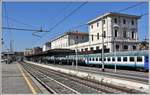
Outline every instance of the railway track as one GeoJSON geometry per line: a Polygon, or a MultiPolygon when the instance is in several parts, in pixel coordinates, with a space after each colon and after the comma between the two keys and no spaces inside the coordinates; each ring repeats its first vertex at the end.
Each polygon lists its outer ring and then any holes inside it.
{"type": "Polygon", "coordinates": [[[25,70],[30,74],[44,86],[50,93],[55,94],[78,94],[78,92],[62,84],[58,81],[53,79],[54,78],[49,77],[46,75],[38,71],[35,70],[37,69],[34,69],[26,65],[22,65],[25,70]]]}
{"type": "Polygon", "coordinates": [[[35,77],[37,77],[43,84],[51,93],[66,94],[77,94],[82,93],[80,94],[94,93],[98,94],[101,93],[109,93],[113,94],[124,93],[143,93],[132,89],[117,87],[115,86],[102,83],[98,83],[93,81],[91,81],[84,79],[79,78],[65,74],[51,70],[48,69],[43,67],[37,66],[30,64],[22,63],[22,65],[29,73],[35,77]]]}
{"type": "Polygon", "coordinates": [[[78,94],[81,92],[82,93],[101,93],[103,92],[93,89],[92,89],[88,87],[78,83],[75,83],[67,79],[65,79],[55,75],[56,74],[52,74],[52,72],[47,72],[47,74],[44,73],[38,70],[39,69],[42,69],[40,68],[34,67],[30,65],[31,66],[28,66],[24,64],[23,65],[24,69],[26,69],[32,76],[36,77],[36,79],[38,78],[44,86],[45,87],[47,88],[50,93],[59,94],[78,94]],[[82,88],[82,91],[79,90],[81,90],[82,88]],[[77,91],[81,91],[79,92],[77,91]],[[75,89],[72,89],[73,88],[75,89]]]}

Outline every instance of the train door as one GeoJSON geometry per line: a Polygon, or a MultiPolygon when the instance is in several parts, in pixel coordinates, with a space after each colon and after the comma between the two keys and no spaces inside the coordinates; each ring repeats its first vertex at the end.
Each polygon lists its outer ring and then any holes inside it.
{"type": "Polygon", "coordinates": [[[85,55],[85,64],[89,64],[89,55],[87,55],[89,54],[85,55]]]}

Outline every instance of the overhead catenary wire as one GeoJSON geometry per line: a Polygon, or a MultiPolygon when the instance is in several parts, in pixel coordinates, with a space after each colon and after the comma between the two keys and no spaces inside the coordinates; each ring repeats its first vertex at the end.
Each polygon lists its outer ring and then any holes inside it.
{"type": "Polygon", "coordinates": [[[21,24],[27,26],[34,27],[38,27],[30,24],[28,24],[23,22],[11,17],[7,16],[2,16],[5,18],[13,21],[19,24],[21,24]]]}
{"type": "Polygon", "coordinates": [[[146,2],[140,2],[136,4],[123,9],[116,11],[118,12],[125,11],[133,8],[141,5],[145,3],[146,2]]]}
{"type": "Polygon", "coordinates": [[[2,29],[13,30],[18,30],[27,31],[31,31],[44,32],[50,32],[45,30],[39,29],[40,30],[30,29],[26,29],[18,28],[6,27],[2,27],[2,29]]]}
{"type": "MultiPolygon", "coordinates": [[[[63,22],[69,17],[72,15],[82,7],[89,2],[84,2],[76,8],[67,15],[62,19],[55,24],[55,25],[51,27],[49,31],[51,32],[53,30],[59,25],[63,22]]],[[[37,41],[35,42],[38,42],[48,33],[44,33],[46,34],[44,35],[37,41]]]]}
{"type": "Polygon", "coordinates": [[[51,17],[51,21],[54,21],[55,23],[55,19],[59,17],[60,16],[62,16],[60,14],[64,12],[67,8],[69,8],[72,3],[73,2],[68,2],[68,4],[67,4],[62,8],[60,8],[62,9],[58,11],[56,15],[56,17],[55,15],[52,19],[51,17]]]}
{"type": "Polygon", "coordinates": [[[83,3],[71,12],[61,20],[54,25],[50,30],[51,31],[54,29],[64,21],[73,14],[83,6],[88,2],[85,2],[83,3]]]}
{"type": "Polygon", "coordinates": [[[88,25],[86,24],[79,24],[81,25],[74,26],[68,29],[69,30],[71,30],[82,27],[88,25]]]}
{"type": "MultiPolygon", "coordinates": [[[[58,18],[60,14],[66,10],[72,3],[73,2],[69,2],[67,5],[60,10],[59,10],[57,15],[56,13],[56,16],[52,18],[51,17],[51,21],[56,19],[57,18],[58,18]]],[[[43,34],[39,40],[43,38],[42,37],[46,35],[46,34],[47,33],[43,34]]],[[[54,22],[55,22],[56,21],[54,21],[54,22]]]]}

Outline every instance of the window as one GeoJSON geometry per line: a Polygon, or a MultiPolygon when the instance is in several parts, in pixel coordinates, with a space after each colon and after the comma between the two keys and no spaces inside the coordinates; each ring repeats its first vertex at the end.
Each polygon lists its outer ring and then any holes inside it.
{"type": "Polygon", "coordinates": [[[99,23],[97,23],[97,27],[99,27],[99,23]]]}
{"type": "Polygon", "coordinates": [[[98,61],[98,58],[96,58],[96,61],[98,61]]]}
{"type": "Polygon", "coordinates": [[[76,39],[78,39],[78,36],[76,36],[76,39]]]}
{"type": "Polygon", "coordinates": [[[99,40],[99,33],[97,33],[97,40],[99,40]]]}
{"type": "Polygon", "coordinates": [[[134,62],[134,57],[130,57],[130,61],[133,62],[134,62]]]}
{"type": "Polygon", "coordinates": [[[145,62],[149,62],[148,57],[149,56],[145,56],[145,62]]]}
{"type": "Polygon", "coordinates": [[[85,48],[85,51],[88,51],[88,48],[85,48]]]}
{"type": "Polygon", "coordinates": [[[132,39],[134,39],[134,31],[132,31],[132,39]]]}
{"type": "Polygon", "coordinates": [[[75,44],[78,44],[78,41],[75,41],[75,44]]]}
{"type": "Polygon", "coordinates": [[[94,57],[92,60],[94,61],[94,57]]]}
{"type": "Polygon", "coordinates": [[[119,62],[121,62],[121,57],[118,57],[117,60],[119,62]]]}
{"type": "Polygon", "coordinates": [[[80,50],[83,51],[83,49],[80,50]]]}
{"type": "Polygon", "coordinates": [[[99,46],[96,46],[96,50],[99,50],[99,46]]]}
{"type": "Polygon", "coordinates": [[[134,20],[131,21],[132,25],[134,25],[134,20]]]}
{"type": "Polygon", "coordinates": [[[106,58],[104,58],[104,61],[106,61],[106,58]]]}
{"type": "Polygon", "coordinates": [[[92,42],[93,40],[93,34],[92,36],[92,42]]]}
{"type": "Polygon", "coordinates": [[[123,31],[123,37],[126,38],[127,38],[127,34],[126,31],[123,31]]]}
{"type": "Polygon", "coordinates": [[[116,28],[115,30],[115,37],[117,37],[117,32],[118,32],[116,28]]]}
{"type": "Polygon", "coordinates": [[[82,40],[84,40],[84,36],[82,36],[82,40]]]}
{"type": "Polygon", "coordinates": [[[124,49],[128,49],[128,46],[126,45],[124,45],[124,49]]]}
{"type": "Polygon", "coordinates": [[[110,58],[107,58],[108,61],[110,61],[110,58]]]}
{"type": "Polygon", "coordinates": [[[102,61],[102,58],[99,58],[99,61],[102,61]]]}
{"type": "Polygon", "coordinates": [[[103,21],[103,24],[105,24],[105,20],[101,20],[103,21]]]}
{"type": "Polygon", "coordinates": [[[133,46],[133,50],[136,50],[136,46],[133,46]]]}
{"type": "Polygon", "coordinates": [[[91,61],[91,58],[88,59],[91,61]]]}
{"type": "Polygon", "coordinates": [[[126,62],[127,62],[127,57],[123,57],[123,61],[126,62]]]}
{"type": "Polygon", "coordinates": [[[92,52],[93,48],[93,47],[91,47],[90,49],[92,52]]]}
{"type": "Polygon", "coordinates": [[[115,57],[114,58],[113,56],[112,61],[115,61],[115,57]]]}
{"type": "Polygon", "coordinates": [[[104,49],[106,49],[106,45],[104,45],[104,49]]]}
{"type": "Polygon", "coordinates": [[[116,45],[116,49],[118,50],[119,49],[119,45],[116,45]]]}
{"type": "Polygon", "coordinates": [[[106,31],[103,31],[103,37],[106,38],[106,31]]]}
{"type": "Polygon", "coordinates": [[[93,25],[91,25],[91,29],[93,29],[93,25]]]}
{"type": "Polygon", "coordinates": [[[142,60],[143,62],[142,57],[137,57],[137,62],[142,62],[142,60]]]}
{"type": "Polygon", "coordinates": [[[123,20],[123,24],[126,24],[126,20],[124,18],[123,20]]]}
{"type": "Polygon", "coordinates": [[[114,23],[118,24],[117,23],[117,18],[115,18],[114,21],[114,23]]]}

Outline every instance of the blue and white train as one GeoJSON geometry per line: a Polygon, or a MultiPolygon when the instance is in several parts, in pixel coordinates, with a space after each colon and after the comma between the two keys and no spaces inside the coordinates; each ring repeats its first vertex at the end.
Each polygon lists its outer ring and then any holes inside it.
{"type": "MultiPolygon", "coordinates": [[[[148,70],[149,69],[149,65],[148,50],[143,50],[145,51],[129,51],[125,52],[124,50],[124,52],[108,53],[104,53],[103,55],[104,65],[107,66],[114,66],[116,63],[116,66],[124,68],[122,67],[130,67],[138,69],[148,70]]],[[[78,59],[84,64],[89,65],[102,65],[102,55],[101,53],[97,53],[95,54],[84,54],[78,55],[78,59]]],[[[75,55],[71,55],[73,56],[70,56],[70,59],[74,58],[75,60],[75,55]]]]}

